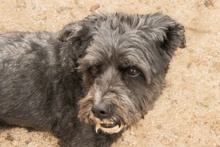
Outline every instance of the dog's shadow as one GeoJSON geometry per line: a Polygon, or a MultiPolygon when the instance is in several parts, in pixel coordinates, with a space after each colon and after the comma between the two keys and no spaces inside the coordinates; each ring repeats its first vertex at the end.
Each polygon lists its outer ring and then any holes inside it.
{"type": "MultiPolygon", "coordinates": [[[[6,130],[7,130],[15,128],[21,128],[21,127],[16,125],[8,124],[5,122],[1,120],[0,121],[0,134],[6,130]]],[[[26,128],[28,132],[30,132],[37,131],[37,130],[31,127],[25,127],[25,130],[26,128]]]]}
{"type": "Polygon", "coordinates": [[[8,129],[16,127],[17,126],[7,124],[7,123],[1,120],[0,121],[0,133],[7,129],[8,129]]]}

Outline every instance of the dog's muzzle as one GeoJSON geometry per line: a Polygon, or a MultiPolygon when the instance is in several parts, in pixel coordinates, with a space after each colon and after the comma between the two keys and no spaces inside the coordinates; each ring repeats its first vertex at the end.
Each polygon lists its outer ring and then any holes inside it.
{"type": "Polygon", "coordinates": [[[100,129],[104,132],[111,134],[120,132],[125,126],[118,120],[115,119],[117,118],[112,117],[112,110],[108,105],[103,103],[99,103],[99,104],[94,105],[91,110],[96,119],[96,133],[100,129]]]}

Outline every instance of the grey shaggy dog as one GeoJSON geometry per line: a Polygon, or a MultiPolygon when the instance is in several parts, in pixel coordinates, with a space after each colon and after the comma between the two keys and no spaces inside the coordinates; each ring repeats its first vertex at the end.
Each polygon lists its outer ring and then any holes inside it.
{"type": "Polygon", "coordinates": [[[72,23],[64,27],[64,29],[57,33],[41,32],[32,33],[26,32],[18,32],[8,33],[0,35],[0,122],[2,123],[51,132],[60,139],[60,146],[102,147],[109,146],[119,138],[125,130],[134,125],[152,108],[155,101],[161,93],[165,83],[165,77],[169,63],[176,49],[185,46],[184,27],[169,17],[169,16],[158,13],[145,15],[131,15],[120,13],[114,14],[93,14],[80,21],[72,23]]]}

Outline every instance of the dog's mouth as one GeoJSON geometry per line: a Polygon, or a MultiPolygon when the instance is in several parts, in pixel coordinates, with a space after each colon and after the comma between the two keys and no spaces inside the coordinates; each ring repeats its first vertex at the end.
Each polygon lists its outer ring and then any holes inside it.
{"type": "Polygon", "coordinates": [[[99,130],[99,129],[106,133],[111,134],[117,133],[120,132],[124,127],[125,129],[125,125],[122,124],[114,121],[110,121],[105,120],[101,121],[98,123],[96,123],[96,132],[100,131],[99,130]]]}
{"type": "Polygon", "coordinates": [[[112,128],[116,126],[118,124],[114,122],[109,122],[105,123],[102,121],[101,120],[100,125],[101,127],[106,128],[112,128]]]}

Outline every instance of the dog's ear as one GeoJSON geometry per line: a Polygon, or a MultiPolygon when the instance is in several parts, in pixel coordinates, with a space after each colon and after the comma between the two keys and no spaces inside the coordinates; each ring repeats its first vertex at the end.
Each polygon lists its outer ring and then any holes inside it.
{"type": "Polygon", "coordinates": [[[86,48],[87,48],[92,39],[92,35],[90,34],[90,30],[88,26],[86,25],[85,21],[81,20],[83,21],[74,22],[67,25],[60,31],[58,33],[57,38],[62,42],[67,42],[69,48],[72,48],[74,52],[77,59],[83,56],[84,56],[86,48]]]}
{"type": "Polygon", "coordinates": [[[145,18],[145,22],[150,29],[150,35],[153,40],[156,41],[156,42],[160,49],[161,47],[171,58],[174,52],[178,47],[183,48],[185,47],[185,42],[186,44],[185,37],[185,31],[183,26],[175,21],[176,20],[171,19],[169,16],[158,13],[154,13],[156,14],[147,15],[145,18]]]}
{"type": "Polygon", "coordinates": [[[58,32],[57,36],[58,40],[63,41],[61,42],[65,42],[69,41],[70,38],[74,36],[76,36],[76,35],[78,32],[79,31],[82,29],[82,26],[80,26],[79,22],[74,22],[70,23],[65,26],[64,27],[61,31],[58,32]]]}

